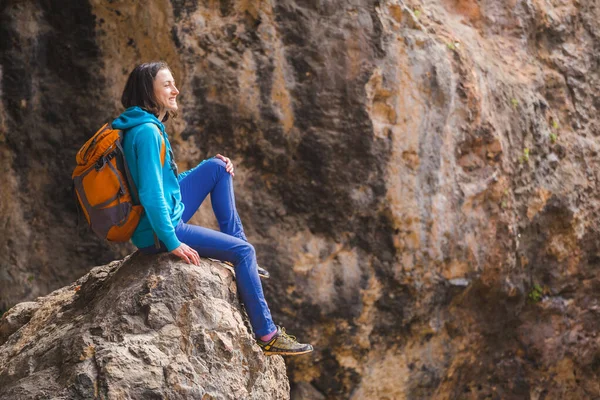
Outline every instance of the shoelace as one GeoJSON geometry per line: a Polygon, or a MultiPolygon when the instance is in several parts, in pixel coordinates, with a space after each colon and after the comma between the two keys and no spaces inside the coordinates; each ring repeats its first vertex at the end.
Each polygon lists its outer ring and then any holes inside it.
{"type": "Polygon", "coordinates": [[[297,342],[297,340],[295,336],[287,334],[287,333],[284,327],[281,327],[281,335],[286,338],[288,338],[293,341],[297,342]]]}

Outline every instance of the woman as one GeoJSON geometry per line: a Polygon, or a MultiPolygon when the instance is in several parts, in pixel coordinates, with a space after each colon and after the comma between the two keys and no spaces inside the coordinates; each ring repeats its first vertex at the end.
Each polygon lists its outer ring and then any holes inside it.
{"type": "Polygon", "coordinates": [[[235,205],[232,179],[235,171],[230,159],[219,154],[213,158],[204,161],[191,170],[178,174],[170,144],[163,124],[178,107],[176,98],[179,93],[169,67],[163,62],[152,62],[139,65],[130,74],[121,99],[126,111],[113,121],[112,126],[125,132],[123,143],[124,152],[134,182],[137,186],[141,203],[145,211],[132,237],[132,241],[142,252],[149,253],[167,251],[190,263],[198,265],[200,256],[215,258],[232,263],[235,269],[237,285],[259,345],[266,354],[283,354],[292,355],[308,353],[313,350],[312,345],[298,343],[293,336],[287,335],[284,329],[274,325],[260,282],[254,248],[247,241],[235,205]],[[220,228],[220,232],[187,223],[210,192],[212,206],[220,228]],[[158,246],[154,246],[156,237],[159,241],[158,246]]]}

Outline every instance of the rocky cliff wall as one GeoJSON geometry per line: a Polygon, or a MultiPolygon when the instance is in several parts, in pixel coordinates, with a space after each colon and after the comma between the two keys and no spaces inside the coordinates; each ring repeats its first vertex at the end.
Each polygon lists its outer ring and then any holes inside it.
{"type": "MultiPolygon", "coordinates": [[[[0,19],[2,161],[5,173],[0,194],[2,250],[1,302],[5,307],[63,285],[85,272],[85,266],[98,264],[129,251],[129,247],[109,247],[84,233],[77,240],[68,180],[74,154],[93,129],[118,112],[118,96],[134,63],[161,57],[171,64],[180,86],[181,117],[169,127],[181,168],[188,167],[217,152],[228,154],[236,164],[237,204],[261,263],[274,273],[265,290],[276,318],[317,345],[315,356],[289,364],[294,396],[340,398],[582,398],[600,396],[597,367],[600,357],[597,338],[598,178],[600,7],[597,1],[480,1],[458,0],[404,1],[158,1],[148,6],[119,1],[64,2],[4,1],[0,19]]],[[[195,222],[211,226],[209,209],[197,214],[195,222]]]]}

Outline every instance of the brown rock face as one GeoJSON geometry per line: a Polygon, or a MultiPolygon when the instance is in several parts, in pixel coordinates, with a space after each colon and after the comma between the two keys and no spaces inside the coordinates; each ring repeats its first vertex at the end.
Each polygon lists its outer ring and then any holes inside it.
{"type": "MultiPolygon", "coordinates": [[[[315,344],[316,354],[289,362],[295,398],[379,399],[416,398],[600,398],[598,325],[600,238],[598,228],[600,65],[600,6],[597,1],[493,1],[489,0],[377,1],[160,1],[144,6],[129,2],[67,1],[59,7],[48,2],[6,0],[0,6],[0,148],[4,177],[0,182],[0,304],[5,308],[68,283],[85,273],[86,266],[104,262],[129,250],[128,246],[109,247],[85,233],[77,238],[68,182],[76,150],[95,129],[118,113],[118,96],[134,63],[162,57],[171,64],[180,87],[181,116],[168,128],[182,169],[218,152],[231,156],[236,164],[236,200],[248,234],[257,249],[260,263],[272,271],[266,294],[276,319],[315,344]]],[[[194,217],[197,223],[214,226],[207,208],[194,217]]]]}
{"type": "Polygon", "coordinates": [[[289,385],[281,356],[265,357],[246,327],[247,322],[236,295],[236,286],[230,271],[219,264],[203,261],[199,267],[175,262],[167,256],[149,258],[135,253],[131,258],[94,269],[72,285],[60,289],[34,302],[22,303],[12,308],[0,321],[0,399],[54,398],[59,399],[258,399],[289,399],[289,385]]]}

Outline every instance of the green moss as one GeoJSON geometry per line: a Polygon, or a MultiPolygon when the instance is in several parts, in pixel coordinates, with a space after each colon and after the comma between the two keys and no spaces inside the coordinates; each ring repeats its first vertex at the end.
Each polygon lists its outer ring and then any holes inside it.
{"type": "Polygon", "coordinates": [[[512,98],[511,101],[512,106],[516,109],[518,107],[519,103],[519,102],[516,98],[512,98]]]}
{"type": "Polygon", "coordinates": [[[552,144],[556,143],[558,139],[558,135],[555,133],[551,133],[550,135],[550,139],[552,144]]]}
{"type": "Polygon", "coordinates": [[[529,154],[529,148],[524,148],[523,150],[523,154],[520,156],[519,161],[521,164],[524,163],[528,163],[530,159],[529,154]]]}
{"type": "Polygon", "coordinates": [[[417,9],[413,11],[414,16],[418,19],[420,17],[421,13],[421,11],[417,9]]]}
{"type": "Polygon", "coordinates": [[[540,285],[536,283],[531,290],[528,295],[528,299],[531,303],[535,303],[540,302],[542,298],[544,293],[544,290],[541,285],[540,285]]]}

